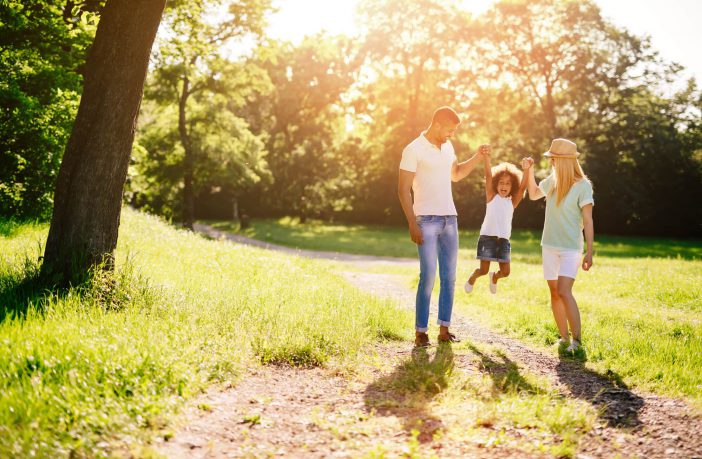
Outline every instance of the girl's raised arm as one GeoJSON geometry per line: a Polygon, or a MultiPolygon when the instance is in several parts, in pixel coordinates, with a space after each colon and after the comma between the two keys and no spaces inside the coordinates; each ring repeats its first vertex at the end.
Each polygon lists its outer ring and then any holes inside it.
{"type": "Polygon", "coordinates": [[[495,193],[492,186],[492,175],[490,163],[490,155],[483,155],[484,163],[485,184],[486,202],[489,203],[494,197],[495,193]]]}
{"type": "MultiPolygon", "coordinates": [[[[518,191],[512,198],[513,207],[516,208],[524,197],[524,194],[528,184],[528,169],[532,167],[530,165],[525,171],[523,168],[522,178],[519,187],[518,191]]],[[[523,164],[524,167],[524,161],[523,164]]]]}

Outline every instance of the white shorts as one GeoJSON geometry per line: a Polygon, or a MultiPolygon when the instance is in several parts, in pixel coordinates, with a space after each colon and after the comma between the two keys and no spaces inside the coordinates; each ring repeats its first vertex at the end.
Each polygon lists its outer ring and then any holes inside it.
{"type": "Polygon", "coordinates": [[[581,263],[582,251],[574,250],[566,250],[547,247],[542,247],[542,256],[543,272],[545,280],[557,280],[559,276],[575,279],[579,267],[581,263]]]}

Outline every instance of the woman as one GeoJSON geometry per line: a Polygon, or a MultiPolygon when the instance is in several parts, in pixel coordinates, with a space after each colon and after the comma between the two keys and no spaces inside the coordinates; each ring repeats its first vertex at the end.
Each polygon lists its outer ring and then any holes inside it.
{"type": "Polygon", "coordinates": [[[594,203],[592,185],[584,173],[577,159],[579,155],[575,143],[565,139],[554,139],[549,150],[543,154],[549,159],[553,172],[537,185],[535,181],[532,158],[525,158],[522,165],[528,172],[528,193],[531,200],[546,197],[546,209],[544,226],[541,244],[544,276],[550,289],[552,310],[561,337],[558,345],[567,347],[568,352],[574,352],[581,348],[581,326],[579,309],[572,292],[579,264],[586,272],[593,265],[593,253],[594,231],[592,213],[594,203]],[[586,252],[581,264],[580,260],[583,250],[583,229],[586,241],[586,252]],[[573,339],[570,343],[568,332],[569,327],[573,339]]]}

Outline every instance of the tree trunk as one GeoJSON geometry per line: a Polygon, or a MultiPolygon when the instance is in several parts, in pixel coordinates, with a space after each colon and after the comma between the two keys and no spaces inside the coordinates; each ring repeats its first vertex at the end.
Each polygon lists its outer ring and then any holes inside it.
{"type": "Polygon", "coordinates": [[[92,268],[104,263],[107,270],[113,267],[120,220],[122,197],[150,53],[166,0],[109,0],[102,11],[94,42],[86,61],[84,88],[76,120],[61,165],[56,185],[53,214],[44,256],[42,272],[62,284],[81,278],[92,268]]]}
{"type": "Polygon", "coordinates": [[[193,231],[194,221],[194,190],[193,186],[194,170],[194,155],[187,128],[186,110],[187,102],[190,92],[189,80],[187,74],[183,79],[183,84],[181,96],[179,102],[179,133],[181,144],[184,150],[183,169],[184,186],[183,191],[184,206],[183,213],[183,226],[193,231]]]}
{"type": "Polygon", "coordinates": [[[545,116],[550,129],[551,137],[553,138],[557,138],[561,137],[557,124],[556,112],[555,107],[555,103],[553,99],[552,89],[552,85],[547,80],[546,97],[546,102],[544,108],[545,116]]]}

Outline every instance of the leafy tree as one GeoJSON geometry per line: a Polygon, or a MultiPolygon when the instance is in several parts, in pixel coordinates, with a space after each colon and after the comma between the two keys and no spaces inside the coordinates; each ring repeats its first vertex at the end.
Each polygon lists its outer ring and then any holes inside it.
{"type": "Polygon", "coordinates": [[[537,1],[500,2],[487,12],[476,25],[480,38],[476,43],[478,51],[493,72],[486,75],[489,81],[499,84],[507,84],[515,89],[522,88],[524,93],[538,103],[541,121],[549,128],[547,133],[552,139],[567,133],[569,112],[581,105],[588,105],[591,93],[612,77],[617,72],[625,71],[639,60],[641,51],[640,42],[635,38],[618,30],[603,20],[598,7],[592,1],[570,1],[536,0],[537,1]]]}
{"type": "Polygon", "coordinates": [[[274,182],[265,185],[265,192],[259,192],[260,201],[274,212],[296,214],[304,221],[308,215],[329,215],[349,208],[353,183],[347,179],[346,156],[340,147],[345,135],[345,110],[343,98],[352,83],[357,64],[354,60],[350,39],[329,37],[321,34],[307,38],[297,47],[288,42],[271,42],[259,51],[259,63],[267,72],[274,88],[273,92],[253,99],[246,109],[247,116],[258,129],[267,134],[268,162],[274,182]]]}
{"type": "Polygon", "coordinates": [[[460,46],[467,46],[472,38],[469,28],[471,22],[470,17],[455,1],[424,0],[413,2],[405,2],[398,0],[364,0],[359,3],[358,22],[362,24],[361,39],[361,51],[367,59],[364,82],[358,85],[358,98],[353,102],[360,122],[367,131],[368,141],[373,143],[366,152],[368,168],[373,172],[369,183],[358,186],[365,194],[360,200],[359,212],[374,220],[400,219],[402,215],[396,196],[397,171],[403,147],[428,126],[434,109],[441,105],[456,105],[458,93],[451,83],[456,72],[467,78],[469,72],[461,70],[461,63],[456,60],[455,49],[460,46]]]}
{"type": "Polygon", "coordinates": [[[148,97],[164,106],[173,105],[177,107],[177,121],[179,150],[182,154],[180,165],[183,187],[183,225],[192,229],[195,216],[196,173],[198,163],[209,158],[208,164],[213,164],[214,155],[228,155],[229,172],[240,172],[238,178],[248,177],[257,181],[260,170],[261,147],[254,141],[253,150],[245,150],[252,143],[244,139],[238,143],[233,135],[241,133],[250,136],[241,120],[234,120],[233,113],[252,92],[266,90],[265,77],[256,71],[255,66],[232,62],[222,56],[224,46],[232,40],[261,34],[266,13],[270,8],[270,0],[200,0],[188,2],[178,2],[169,10],[164,21],[167,31],[158,42],[158,49],[155,55],[155,71],[149,86],[148,97]],[[252,154],[256,157],[250,168],[246,165],[252,154]],[[215,118],[213,124],[207,120],[208,115],[215,118]],[[224,14],[213,15],[211,11],[220,11],[224,14]],[[236,123],[229,126],[225,118],[236,123]],[[232,128],[238,131],[228,133],[232,128]]]}
{"type": "Polygon", "coordinates": [[[24,0],[20,1],[3,1],[0,5],[0,162],[0,214],[6,216],[46,218],[50,216],[53,199],[53,188],[62,156],[75,116],[82,87],[81,71],[85,61],[86,51],[92,40],[97,22],[96,4],[66,2],[62,0],[24,0]]]}
{"type": "Polygon", "coordinates": [[[119,226],[123,189],[134,136],[134,129],[141,99],[151,49],[165,4],[165,0],[137,0],[123,1],[109,0],[102,11],[95,38],[85,66],[85,84],[75,123],[62,161],[57,180],[53,213],[42,266],[43,275],[51,275],[60,283],[66,283],[83,275],[91,269],[104,263],[106,268],[112,268],[119,226]]]}
{"type": "MultiPolygon", "coordinates": [[[[188,129],[196,156],[193,172],[196,193],[210,200],[213,194],[226,196],[228,205],[261,180],[268,180],[270,175],[267,167],[265,145],[260,136],[253,134],[245,120],[236,114],[238,105],[223,95],[204,92],[190,98],[189,104],[188,129]]],[[[163,215],[170,219],[180,219],[183,212],[183,162],[184,154],[178,130],[178,114],[176,106],[157,103],[152,100],[147,102],[142,109],[143,118],[139,132],[139,144],[135,147],[128,183],[126,200],[137,207],[163,215]]]]}
{"type": "MultiPolygon", "coordinates": [[[[490,113],[489,117],[471,119],[498,147],[513,152],[514,158],[529,153],[538,159],[552,138],[562,136],[576,140],[584,154],[585,169],[595,184],[598,228],[608,232],[627,232],[690,235],[689,228],[700,227],[700,215],[681,206],[666,205],[663,197],[685,182],[693,190],[698,190],[700,182],[699,168],[693,159],[695,147],[685,144],[686,132],[699,123],[701,112],[693,109],[697,91],[692,87],[672,97],[663,94],[668,88],[679,81],[679,66],[664,63],[645,38],[636,37],[610,24],[601,17],[599,8],[591,1],[570,1],[539,0],[498,3],[475,24],[477,40],[475,49],[487,63],[486,79],[479,82],[473,103],[490,113]],[[659,219],[662,208],[671,213],[671,219],[659,219]],[[501,114],[489,110],[495,106],[508,108],[501,114]],[[669,223],[673,221],[685,222],[681,227],[669,223]]],[[[538,226],[538,218],[519,218],[520,222],[538,226]]],[[[544,161],[541,172],[546,174],[548,166],[544,161]]]]}
{"type": "Polygon", "coordinates": [[[649,235],[702,236],[702,209],[693,203],[695,196],[702,196],[702,137],[699,132],[702,121],[699,109],[700,93],[691,81],[688,86],[671,97],[665,97],[653,92],[647,83],[611,92],[606,101],[600,101],[598,114],[587,119],[581,118],[582,125],[579,133],[587,149],[587,172],[594,181],[598,207],[598,228],[607,233],[629,233],[649,235]]]}

